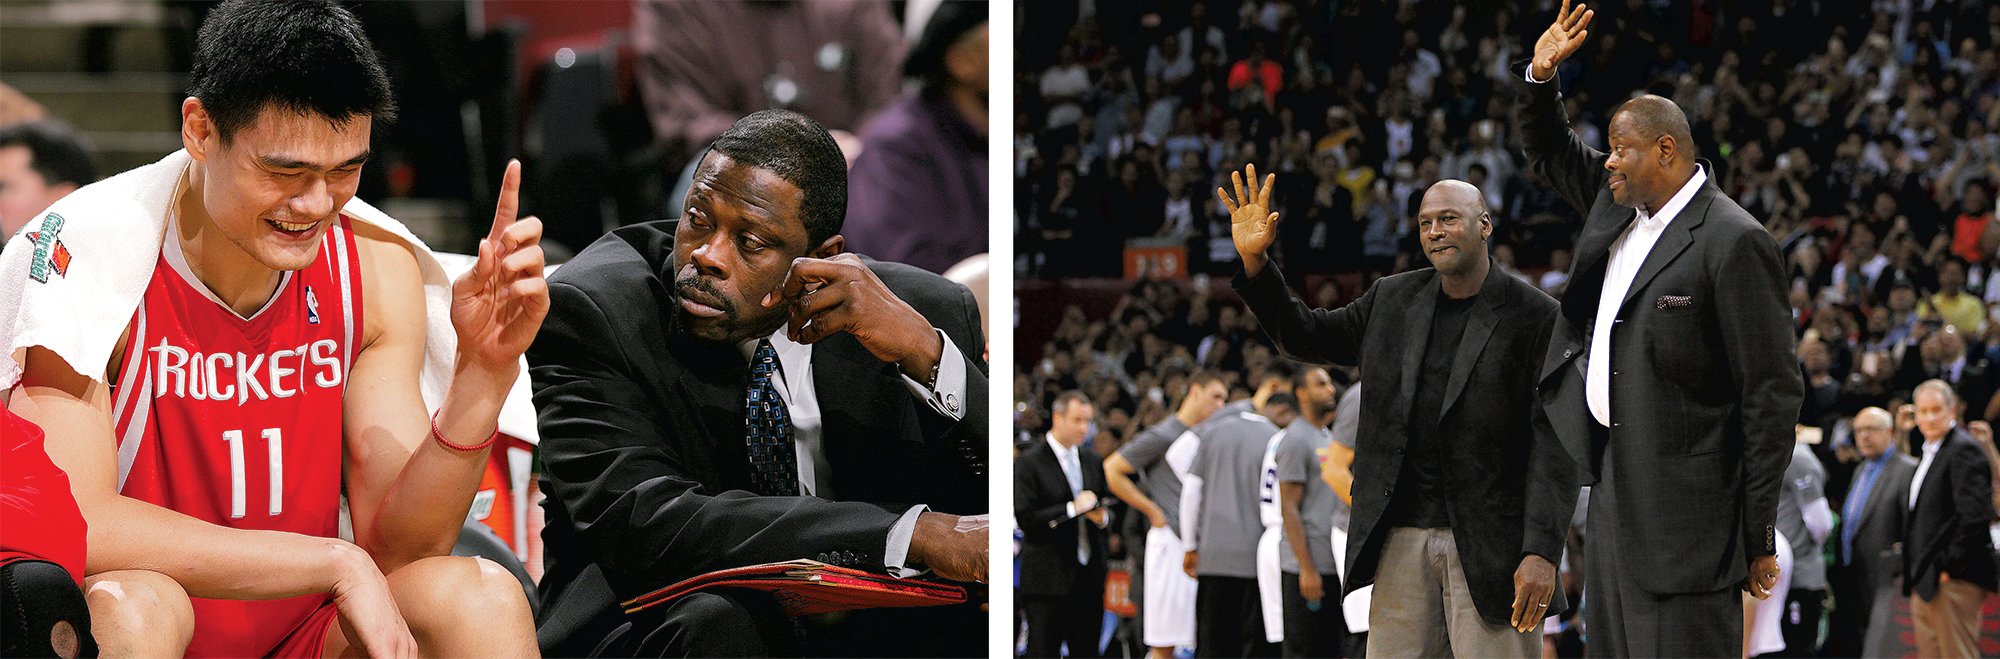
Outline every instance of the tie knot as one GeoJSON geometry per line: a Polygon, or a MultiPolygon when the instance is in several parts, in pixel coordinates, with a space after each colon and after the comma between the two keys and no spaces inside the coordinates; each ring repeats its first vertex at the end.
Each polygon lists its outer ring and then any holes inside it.
{"type": "Polygon", "coordinates": [[[751,368],[753,378],[766,378],[776,369],[779,362],[775,349],[768,338],[760,340],[752,359],[751,368]]]}

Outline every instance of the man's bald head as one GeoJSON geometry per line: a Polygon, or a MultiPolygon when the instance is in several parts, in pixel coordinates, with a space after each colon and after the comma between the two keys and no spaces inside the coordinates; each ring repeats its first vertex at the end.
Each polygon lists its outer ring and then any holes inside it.
{"type": "Polygon", "coordinates": [[[1874,459],[1882,455],[1891,446],[1893,438],[1893,419],[1888,411],[1878,407],[1869,407],[1863,409],[1855,415],[1851,425],[1856,448],[1867,459],[1874,459]]]}
{"type": "Polygon", "coordinates": [[[1464,209],[1475,217],[1488,211],[1483,195],[1477,187],[1466,181],[1454,179],[1443,179],[1431,185],[1426,191],[1424,200],[1429,201],[1435,194],[1440,200],[1464,209]]]}
{"type": "Polygon", "coordinates": [[[1463,180],[1440,180],[1425,191],[1418,213],[1419,238],[1426,256],[1439,272],[1449,277],[1466,277],[1475,281],[1482,280],[1487,259],[1485,240],[1491,233],[1491,221],[1483,195],[1477,187],[1463,180]]]}

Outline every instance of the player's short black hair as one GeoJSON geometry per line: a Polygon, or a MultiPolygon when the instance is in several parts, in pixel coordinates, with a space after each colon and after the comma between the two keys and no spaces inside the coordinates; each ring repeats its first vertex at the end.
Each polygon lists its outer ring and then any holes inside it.
{"type": "Polygon", "coordinates": [[[1282,392],[1274,392],[1265,399],[1264,410],[1272,410],[1288,408],[1296,411],[1300,409],[1299,401],[1293,394],[1282,392]]]}
{"type": "Polygon", "coordinates": [[[30,153],[30,165],[44,180],[47,185],[69,183],[80,187],[95,182],[98,176],[97,165],[88,147],[65,125],[54,120],[39,120],[0,128],[0,148],[18,146],[25,147],[30,153]]]}
{"type": "Polygon", "coordinates": [[[1331,378],[1331,372],[1322,366],[1314,364],[1300,364],[1293,372],[1291,382],[1295,392],[1306,387],[1311,373],[1318,371],[1323,371],[1328,372],[1329,381],[1331,378]]]}
{"type": "Polygon", "coordinates": [[[789,110],[769,109],[750,114],[737,121],[714,141],[709,150],[728,156],[735,162],[770,171],[801,190],[800,218],[808,235],[808,251],[841,231],[847,205],[847,176],[846,161],[838,145],[823,126],[809,117],[789,110]]]}
{"type": "Polygon", "coordinates": [[[395,107],[387,76],[357,17],[331,0],[229,0],[212,10],[199,30],[187,94],[200,100],[213,120],[224,143],[228,143],[236,131],[250,124],[266,106],[324,117],[339,125],[366,115],[377,129],[394,120],[395,107]]]}

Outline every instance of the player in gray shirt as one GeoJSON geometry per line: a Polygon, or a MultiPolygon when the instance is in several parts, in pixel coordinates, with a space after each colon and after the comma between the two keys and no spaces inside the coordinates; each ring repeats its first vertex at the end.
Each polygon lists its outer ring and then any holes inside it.
{"type": "Polygon", "coordinates": [[[1300,417],[1286,428],[1276,450],[1276,463],[1280,510],[1285,540],[1279,551],[1284,630],[1283,657],[1328,657],[1340,654],[1346,632],[1340,608],[1340,587],[1331,535],[1334,526],[1345,527],[1349,507],[1321,477],[1321,461],[1326,459],[1333,433],[1328,428],[1338,401],[1334,384],[1324,367],[1308,366],[1294,378],[1294,392],[1300,406],[1300,417]]]}
{"type": "Polygon", "coordinates": [[[1796,443],[1780,489],[1775,526],[1792,547],[1793,567],[1785,611],[1780,626],[1788,650],[1797,650],[1809,654],[1814,650],[1823,609],[1822,600],[1828,587],[1823,549],[1833,525],[1831,509],[1825,495],[1826,471],[1806,443],[1796,443]]]}
{"type": "Polygon", "coordinates": [[[1154,590],[1147,587],[1147,582],[1180,577],[1181,546],[1176,538],[1150,539],[1149,535],[1172,535],[1180,517],[1181,473],[1189,468],[1201,440],[1188,430],[1202,423],[1223,407],[1228,387],[1219,373],[1208,371],[1193,375],[1175,415],[1143,431],[1104,462],[1108,486],[1117,497],[1146,518],[1152,531],[1128,539],[1128,555],[1145,558],[1133,561],[1130,598],[1140,606],[1140,636],[1157,659],[1168,659],[1178,645],[1193,645],[1193,584],[1154,590]],[[1157,542],[1167,546],[1153,548],[1157,542]]]}
{"type": "Polygon", "coordinates": [[[1186,554],[1185,569],[1198,580],[1196,611],[1196,656],[1211,657],[1273,656],[1278,649],[1264,640],[1262,607],[1256,577],[1256,548],[1264,529],[1259,507],[1263,460],[1271,440],[1281,429],[1266,417],[1295,415],[1296,401],[1290,394],[1274,393],[1266,397],[1258,413],[1221,414],[1193,430],[1202,441],[1184,485],[1181,518],[1186,554]]]}

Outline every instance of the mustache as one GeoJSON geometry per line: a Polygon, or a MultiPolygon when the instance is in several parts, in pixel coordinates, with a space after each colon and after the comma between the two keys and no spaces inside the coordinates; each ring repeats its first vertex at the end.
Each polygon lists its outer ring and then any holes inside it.
{"type": "Polygon", "coordinates": [[[715,287],[712,281],[691,272],[678,277],[675,281],[676,293],[684,297],[692,297],[702,304],[710,306],[731,315],[736,313],[735,305],[715,287]],[[697,296],[687,295],[691,291],[700,292],[697,296]]]}

